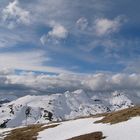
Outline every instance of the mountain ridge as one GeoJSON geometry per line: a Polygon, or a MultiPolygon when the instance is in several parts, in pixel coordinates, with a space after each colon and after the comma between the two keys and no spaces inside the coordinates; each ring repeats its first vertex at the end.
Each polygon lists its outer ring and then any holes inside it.
{"type": "Polygon", "coordinates": [[[134,106],[135,103],[131,101],[129,97],[122,92],[116,91],[103,95],[101,93],[97,94],[93,93],[88,93],[83,90],[80,90],[82,89],[71,92],[68,91],[62,94],[60,93],[49,95],[37,96],[33,95],[29,95],[19,98],[18,99],[2,105],[0,108],[1,115],[0,116],[1,118],[0,123],[1,125],[5,123],[5,127],[15,127],[28,124],[45,123],[49,122],[49,120],[58,121],[73,119],[80,117],[88,116],[97,114],[102,113],[110,112],[134,106]],[[48,114],[51,113],[52,117],[53,118],[49,118],[48,114]],[[27,110],[29,112],[26,114],[27,110]]]}

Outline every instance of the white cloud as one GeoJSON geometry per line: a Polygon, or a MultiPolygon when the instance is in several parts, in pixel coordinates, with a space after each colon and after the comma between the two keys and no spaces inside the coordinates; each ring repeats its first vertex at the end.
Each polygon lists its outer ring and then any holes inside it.
{"type": "Polygon", "coordinates": [[[14,70],[12,69],[5,68],[1,68],[0,73],[0,75],[4,75],[13,74],[14,72],[14,70]]]}
{"type": "Polygon", "coordinates": [[[57,24],[59,25],[55,25],[52,30],[52,31],[49,32],[48,35],[55,38],[61,39],[65,39],[67,37],[68,33],[67,29],[61,25],[57,24]]]}
{"type": "Polygon", "coordinates": [[[47,67],[44,63],[48,61],[50,61],[50,57],[49,59],[43,51],[33,51],[31,52],[23,52],[11,53],[13,52],[9,53],[0,53],[0,67],[6,69],[15,69],[24,70],[45,72],[60,73],[70,73],[70,72],[62,68],[48,66],[47,67]]]}
{"type": "Polygon", "coordinates": [[[47,43],[48,41],[52,41],[57,43],[58,41],[63,39],[67,38],[68,34],[68,30],[63,26],[59,24],[53,22],[53,24],[52,22],[50,26],[52,27],[52,30],[47,33],[49,34],[43,35],[40,39],[40,40],[43,45],[47,43]]]}
{"type": "Polygon", "coordinates": [[[18,89],[18,92],[17,90],[18,95],[21,88],[19,90],[18,86],[23,87],[27,94],[38,93],[36,94],[45,93],[46,94],[50,92],[63,92],[69,90],[69,91],[73,91],[78,89],[82,89],[86,91],[89,91],[101,94],[110,93],[114,91],[124,91],[129,94],[132,94],[136,92],[140,95],[140,75],[138,74],[109,74],[101,73],[89,75],[68,74],[51,75],[43,74],[39,74],[37,75],[33,73],[24,73],[17,75],[15,74],[11,74],[0,77],[1,86],[7,84],[7,88],[8,90],[8,85],[11,86],[11,85],[16,89],[18,89]],[[37,91],[35,92],[32,91],[37,91]]]}
{"type": "Polygon", "coordinates": [[[24,84],[27,86],[31,86],[36,87],[46,88],[50,87],[54,89],[58,89],[73,90],[81,88],[81,89],[88,90],[105,92],[109,91],[118,90],[139,90],[140,84],[140,75],[138,74],[113,74],[115,75],[110,74],[98,73],[99,74],[87,75],[69,74],[50,75],[35,75],[31,73],[30,75],[27,73],[24,74],[20,76],[15,76],[18,78],[16,78],[9,76],[13,83],[17,83],[24,84]]]}
{"type": "Polygon", "coordinates": [[[99,18],[95,20],[95,24],[94,27],[95,25],[94,29],[95,27],[95,31],[97,35],[98,36],[106,35],[112,33],[113,33],[119,30],[122,23],[121,24],[121,20],[120,17],[118,17],[113,20],[105,18],[99,18]]]}
{"type": "Polygon", "coordinates": [[[6,7],[6,8],[3,9],[2,14],[2,19],[4,23],[5,25],[5,23],[7,24],[9,28],[14,28],[15,25],[21,23],[19,24],[24,24],[28,25],[30,22],[30,15],[29,11],[26,10],[20,7],[19,4],[18,0],[16,0],[14,1],[9,3],[6,7]]]}

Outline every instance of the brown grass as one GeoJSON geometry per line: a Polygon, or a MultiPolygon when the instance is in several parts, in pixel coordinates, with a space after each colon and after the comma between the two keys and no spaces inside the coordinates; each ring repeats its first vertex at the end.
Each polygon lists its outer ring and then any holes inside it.
{"type": "Polygon", "coordinates": [[[126,121],[133,117],[140,116],[140,107],[138,106],[136,107],[134,107],[118,111],[110,113],[104,115],[105,117],[104,118],[100,120],[95,122],[96,123],[105,123],[116,124],[117,123],[126,121]]]}
{"type": "Polygon", "coordinates": [[[67,139],[70,140],[100,140],[105,138],[104,136],[103,138],[103,133],[101,132],[94,132],[92,133],[83,135],[71,138],[72,139],[67,139]]]}
{"type": "MultiPolygon", "coordinates": [[[[4,139],[5,140],[37,140],[38,132],[42,131],[46,129],[52,128],[58,126],[59,124],[47,126],[42,125],[44,124],[39,124],[37,125],[30,125],[26,127],[14,129],[9,132],[4,139]]],[[[106,123],[115,124],[117,123],[126,121],[133,117],[140,116],[140,106],[136,106],[138,107],[134,107],[118,111],[110,113],[99,114],[94,116],[89,116],[92,117],[101,117],[103,116],[104,118],[100,120],[95,122],[96,123],[106,123]]],[[[76,137],[69,139],[70,140],[100,140],[104,138],[102,132],[95,132],[93,133],[84,135],[76,137]]],[[[80,117],[83,118],[83,119],[88,117],[80,117]]]]}
{"type": "Polygon", "coordinates": [[[38,125],[30,125],[26,127],[20,128],[15,129],[11,131],[10,132],[4,139],[5,140],[37,140],[38,132],[42,131],[46,129],[51,128],[58,126],[59,125],[56,125],[44,126],[40,124],[38,125]]]}

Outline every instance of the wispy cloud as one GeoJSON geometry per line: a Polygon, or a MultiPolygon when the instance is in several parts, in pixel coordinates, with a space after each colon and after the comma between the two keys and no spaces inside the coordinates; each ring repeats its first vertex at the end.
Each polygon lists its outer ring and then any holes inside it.
{"type": "Polygon", "coordinates": [[[87,29],[88,25],[88,20],[84,17],[79,18],[76,22],[76,26],[81,30],[83,30],[87,29]]]}
{"type": "Polygon", "coordinates": [[[24,70],[45,72],[58,73],[70,73],[70,71],[68,71],[62,68],[48,66],[43,63],[48,63],[46,62],[50,61],[50,58],[46,56],[44,52],[42,51],[32,51],[30,52],[18,52],[14,53],[10,52],[6,53],[0,53],[0,67],[7,69],[13,69],[24,70]]]}
{"type": "Polygon", "coordinates": [[[138,0],[134,3],[130,1],[124,0],[125,1],[119,0],[118,1],[112,0],[105,1],[99,0],[78,0],[74,1],[62,0],[34,0],[30,1],[14,0],[0,0],[0,50],[1,66],[10,68],[31,70],[60,72],[68,72],[74,66],[78,67],[79,72],[91,72],[108,70],[112,71],[114,65],[116,71],[121,72],[126,68],[129,72],[127,64],[130,60],[134,62],[139,60],[139,42],[135,46],[135,40],[139,40],[139,24],[140,22],[138,16],[139,6],[138,8],[139,2],[138,0]],[[48,58],[52,60],[50,64],[57,67],[48,66],[45,58],[48,58]],[[130,5],[136,10],[129,10],[125,7],[129,6],[130,5]],[[116,65],[123,61],[123,69],[118,65],[116,65]],[[42,50],[41,55],[36,54],[38,50],[42,50]],[[33,53],[30,56],[29,51],[33,53]],[[21,59],[22,54],[25,57],[21,59]],[[113,66],[108,65],[110,62],[113,66]],[[136,59],[131,60],[135,56],[136,59]],[[125,22],[126,18],[129,21],[125,22]],[[5,65],[4,61],[8,62],[5,65]],[[124,8],[124,2],[126,5],[124,8]],[[9,53],[5,53],[6,50],[9,53]],[[13,52],[17,52],[14,55],[13,52]],[[20,60],[23,63],[19,63],[20,60]],[[131,41],[131,44],[128,42],[131,41]]]}
{"type": "Polygon", "coordinates": [[[57,44],[57,42],[66,38],[67,38],[68,34],[68,30],[63,26],[57,23],[53,22],[54,23],[51,23],[50,27],[53,29],[46,34],[47,35],[44,34],[40,39],[41,43],[44,45],[48,42],[53,41],[51,42],[56,42],[57,44]]]}
{"type": "Polygon", "coordinates": [[[118,31],[120,28],[121,22],[120,24],[120,20],[121,19],[117,18],[113,20],[111,20],[106,18],[102,18],[100,19],[96,19],[95,22],[95,28],[96,34],[100,36],[105,35],[118,31]]]}
{"type": "Polygon", "coordinates": [[[6,8],[3,9],[2,14],[2,20],[4,23],[5,24],[6,24],[8,28],[14,28],[16,24],[23,24],[28,25],[30,22],[30,15],[29,11],[26,10],[20,7],[19,4],[18,0],[16,0],[14,1],[9,3],[6,7],[6,8]]]}

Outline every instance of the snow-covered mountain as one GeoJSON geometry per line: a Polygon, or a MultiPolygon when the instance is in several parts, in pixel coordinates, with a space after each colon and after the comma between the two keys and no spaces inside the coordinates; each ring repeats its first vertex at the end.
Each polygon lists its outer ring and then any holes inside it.
{"type": "Polygon", "coordinates": [[[105,114],[101,114],[100,117],[98,115],[93,117],[92,116],[71,120],[59,122],[52,122],[48,124],[37,124],[25,126],[21,127],[0,129],[0,139],[3,140],[30,140],[28,139],[33,140],[35,139],[40,140],[99,140],[103,139],[108,140],[139,140],[140,138],[140,132],[139,134],[140,126],[140,107],[138,106],[134,106],[136,107],[133,107],[117,111],[105,114]]]}
{"type": "MultiPolygon", "coordinates": [[[[77,90],[73,92],[68,92],[68,91],[63,94],[56,94],[40,96],[33,96],[29,95],[24,97],[18,98],[18,99],[5,104],[1,105],[0,110],[0,123],[2,127],[14,127],[24,125],[26,124],[43,123],[49,122],[49,118],[48,114],[50,113],[53,115],[52,118],[53,121],[58,121],[77,118],[79,117],[92,115],[95,114],[113,111],[126,108],[134,105],[135,103],[133,99],[133,101],[131,101],[131,97],[125,96],[125,92],[121,92],[115,91],[111,93],[107,93],[103,95],[102,93],[98,93],[86,92],[82,90],[77,90]]],[[[133,98],[134,99],[134,95],[133,98]]]]}

